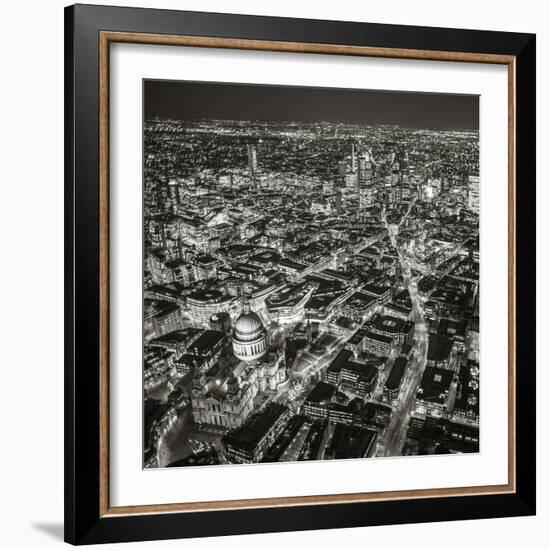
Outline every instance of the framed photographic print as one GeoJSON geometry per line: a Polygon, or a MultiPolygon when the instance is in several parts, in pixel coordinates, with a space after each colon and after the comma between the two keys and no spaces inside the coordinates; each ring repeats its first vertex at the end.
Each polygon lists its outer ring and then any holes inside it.
{"type": "Polygon", "coordinates": [[[66,8],[66,183],[66,388],[66,541],[82,544],[527,515],[535,514],[535,36],[526,34],[78,5],[66,8]]]}

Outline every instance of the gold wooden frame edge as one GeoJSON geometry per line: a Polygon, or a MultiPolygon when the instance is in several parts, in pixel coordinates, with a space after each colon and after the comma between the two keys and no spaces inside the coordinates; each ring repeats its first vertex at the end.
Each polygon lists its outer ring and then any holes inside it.
{"type": "Polygon", "coordinates": [[[388,48],[358,46],[206,37],[101,31],[99,35],[99,150],[100,157],[99,176],[99,249],[100,312],[99,343],[100,366],[99,424],[100,434],[99,517],[132,515],[306,505],[339,504],[358,502],[514,493],[516,489],[515,455],[516,451],[515,425],[516,393],[515,290],[516,280],[515,204],[516,182],[515,159],[515,114],[516,58],[511,55],[388,48]],[[121,506],[110,507],[109,442],[109,209],[109,120],[110,46],[112,42],[161,45],[322,54],[442,61],[487,63],[508,65],[508,315],[508,484],[500,485],[321,495],[200,502],[121,506]]]}

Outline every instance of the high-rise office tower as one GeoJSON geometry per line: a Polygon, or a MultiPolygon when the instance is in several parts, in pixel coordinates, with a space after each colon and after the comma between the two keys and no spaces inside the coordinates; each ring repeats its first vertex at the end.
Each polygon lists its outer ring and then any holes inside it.
{"type": "Polygon", "coordinates": [[[257,164],[257,152],[255,144],[247,144],[248,163],[249,173],[250,177],[256,186],[257,164]]]}
{"type": "Polygon", "coordinates": [[[357,183],[358,200],[359,202],[358,206],[360,211],[373,205],[374,201],[374,188],[373,184],[374,168],[374,163],[371,151],[369,150],[361,153],[358,160],[357,183]]]}
{"type": "Polygon", "coordinates": [[[357,168],[356,163],[356,153],[355,146],[352,142],[351,159],[351,168],[352,172],[355,172],[357,168]]]}
{"type": "Polygon", "coordinates": [[[470,175],[468,179],[468,208],[473,212],[479,214],[479,175],[470,175]]]}
{"type": "Polygon", "coordinates": [[[175,215],[177,212],[179,204],[179,191],[177,182],[175,180],[171,180],[168,184],[168,189],[172,211],[175,215]]]}

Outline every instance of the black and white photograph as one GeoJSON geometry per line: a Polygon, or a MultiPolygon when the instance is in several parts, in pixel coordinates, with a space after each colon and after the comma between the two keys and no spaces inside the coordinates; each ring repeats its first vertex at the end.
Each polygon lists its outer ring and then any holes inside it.
{"type": "Polygon", "coordinates": [[[143,468],[352,459],[480,452],[479,377],[479,96],[468,95],[178,81],[143,80],[143,468]]]}
{"type": "Polygon", "coordinates": [[[550,202],[550,107],[550,4],[530,0],[514,5],[464,0],[445,10],[432,0],[380,2],[320,2],[227,0],[103,0],[99,2],[4,2],[2,114],[2,192],[0,203],[3,244],[2,346],[4,421],[0,547],[9,550],[55,550],[67,545],[129,550],[335,550],[346,549],[463,550],[467,546],[504,550],[548,547],[550,520],[548,357],[545,345],[550,329],[550,216],[545,211],[550,202]]]}

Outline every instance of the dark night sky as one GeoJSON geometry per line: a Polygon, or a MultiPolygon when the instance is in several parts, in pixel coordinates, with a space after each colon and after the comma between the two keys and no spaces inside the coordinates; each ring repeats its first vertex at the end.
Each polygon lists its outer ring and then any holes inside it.
{"type": "Polygon", "coordinates": [[[257,85],[249,84],[228,84],[174,81],[157,81],[145,80],[144,85],[144,114],[146,120],[155,117],[189,120],[206,118],[236,120],[315,122],[323,121],[370,125],[385,124],[411,128],[450,129],[478,129],[479,119],[479,105],[478,96],[404,92],[369,91],[361,90],[257,85]]]}

